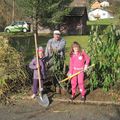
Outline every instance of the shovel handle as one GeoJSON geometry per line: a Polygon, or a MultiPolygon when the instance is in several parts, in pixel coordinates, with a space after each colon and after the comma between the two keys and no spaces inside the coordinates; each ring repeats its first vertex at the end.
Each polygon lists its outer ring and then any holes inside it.
{"type": "MultiPolygon", "coordinates": [[[[77,75],[84,71],[84,69],[82,69],[82,70],[66,78],[58,82],[60,83],[64,82],[68,80],[77,75]]],[[[88,69],[96,65],[94,64],[92,64],[92,65],[88,67],[88,69]]]]}
{"type": "Polygon", "coordinates": [[[37,69],[38,73],[39,85],[39,92],[40,94],[38,95],[42,96],[41,90],[40,92],[42,86],[41,85],[41,81],[40,68],[38,56],[37,47],[38,49],[37,42],[37,33],[35,31],[34,36],[35,44],[36,56],[38,69],[38,71],[37,69]]]}

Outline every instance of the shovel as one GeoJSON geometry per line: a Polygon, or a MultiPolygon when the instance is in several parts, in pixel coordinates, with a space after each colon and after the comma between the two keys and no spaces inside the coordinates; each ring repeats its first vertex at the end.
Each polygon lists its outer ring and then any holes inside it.
{"type": "Polygon", "coordinates": [[[37,35],[38,34],[34,33],[35,47],[36,52],[37,66],[39,66],[38,68],[38,72],[39,86],[39,96],[36,97],[38,101],[38,103],[44,107],[48,107],[49,105],[49,100],[47,94],[42,94],[41,87],[42,89],[41,82],[41,77],[40,72],[40,68],[38,57],[37,47],[38,49],[37,44],[37,35]]]}
{"type": "MultiPolygon", "coordinates": [[[[64,82],[79,74],[85,70],[83,69],[80,70],[80,71],[64,79],[58,82],[60,83],[64,82]]],[[[92,64],[92,65],[88,67],[88,69],[93,67],[94,66],[96,65],[94,64],[92,64]]]]}

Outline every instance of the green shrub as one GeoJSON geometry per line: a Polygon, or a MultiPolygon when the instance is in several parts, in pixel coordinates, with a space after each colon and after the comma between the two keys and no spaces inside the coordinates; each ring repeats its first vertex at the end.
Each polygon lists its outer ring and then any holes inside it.
{"type": "MultiPolygon", "coordinates": [[[[58,53],[54,52],[53,51],[53,56],[52,60],[53,64],[53,74],[55,77],[57,81],[58,82],[66,77],[66,76],[65,65],[64,67],[65,63],[64,65],[65,58],[60,56],[58,53]]],[[[64,89],[66,89],[67,85],[67,83],[65,82],[64,83],[60,83],[56,84],[58,85],[64,89]]]]}
{"type": "Polygon", "coordinates": [[[27,77],[27,73],[25,69],[24,63],[24,59],[22,55],[23,54],[21,54],[14,48],[9,45],[8,41],[9,40],[3,37],[0,37],[0,96],[5,93],[9,91],[16,91],[20,90],[20,89],[24,84],[27,77]]]}
{"type": "Polygon", "coordinates": [[[106,91],[108,91],[114,84],[115,86],[116,81],[119,80],[120,64],[119,60],[120,56],[120,52],[118,44],[118,40],[120,39],[120,36],[116,34],[116,28],[113,26],[109,26],[109,30],[108,28],[104,33],[104,35],[100,35],[99,29],[100,27],[96,25],[95,27],[95,25],[91,27],[91,33],[89,41],[89,53],[91,57],[91,62],[95,64],[95,68],[93,72],[91,73],[90,78],[90,90],[92,90],[97,87],[101,87],[106,91]]]}

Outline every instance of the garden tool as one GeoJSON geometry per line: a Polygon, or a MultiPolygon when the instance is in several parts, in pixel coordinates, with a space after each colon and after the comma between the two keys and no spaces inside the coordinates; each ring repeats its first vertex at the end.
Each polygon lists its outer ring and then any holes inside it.
{"type": "Polygon", "coordinates": [[[44,107],[48,107],[49,103],[49,100],[47,94],[42,94],[41,88],[42,90],[41,81],[40,68],[38,57],[37,47],[38,49],[37,44],[37,35],[38,34],[34,33],[35,46],[36,52],[36,56],[38,69],[38,73],[39,85],[39,96],[36,97],[40,105],[42,105],[44,107]]]}
{"type": "MultiPolygon", "coordinates": [[[[58,82],[60,83],[64,82],[68,80],[77,75],[84,71],[84,69],[81,69],[80,71],[64,79],[58,82]]],[[[94,64],[92,64],[92,65],[88,67],[88,69],[96,65],[94,64]]]]}
{"type": "Polygon", "coordinates": [[[65,88],[59,81],[56,75],[55,76],[55,77],[58,83],[62,89],[66,89],[65,88]]]}

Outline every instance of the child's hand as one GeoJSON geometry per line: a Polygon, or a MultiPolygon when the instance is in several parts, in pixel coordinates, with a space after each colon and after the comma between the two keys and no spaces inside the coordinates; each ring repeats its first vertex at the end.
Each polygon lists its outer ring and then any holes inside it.
{"type": "Polygon", "coordinates": [[[87,71],[88,67],[86,64],[84,67],[84,71],[87,71]]]}
{"type": "Polygon", "coordinates": [[[67,75],[69,78],[72,74],[71,73],[67,73],[67,75]]]}
{"type": "Polygon", "coordinates": [[[39,64],[36,66],[38,70],[39,67],[39,64]]]}

